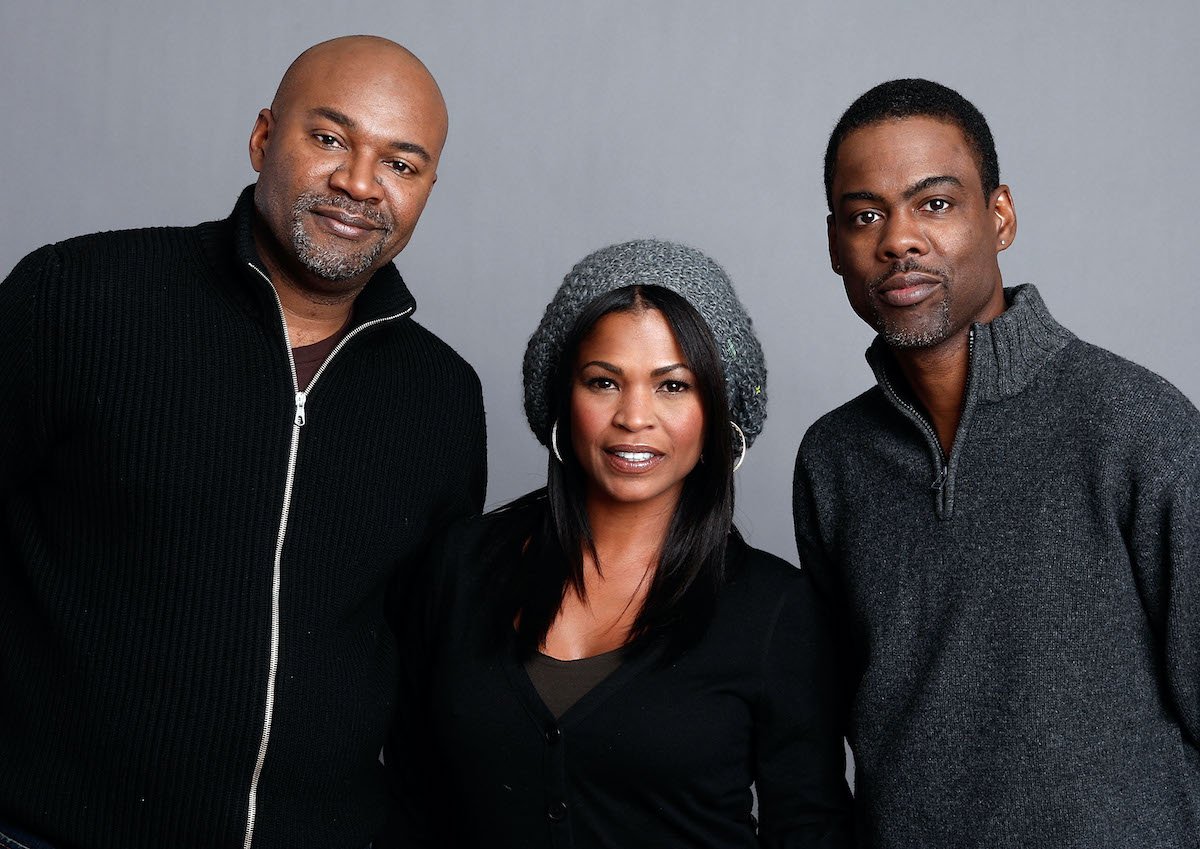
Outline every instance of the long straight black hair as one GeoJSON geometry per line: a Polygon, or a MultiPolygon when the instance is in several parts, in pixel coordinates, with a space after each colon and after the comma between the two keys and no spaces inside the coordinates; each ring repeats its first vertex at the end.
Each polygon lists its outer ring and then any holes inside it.
{"type": "Polygon", "coordinates": [[[670,328],[694,377],[704,417],[702,460],[687,475],[643,603],[633,623],[626,646],[650,643],[652,637],[665,636],[677,650],[695,641],[708,625],[725,573],[726,548],[732,528],[734,497],[730,417],[722,362],[709,326],[687,300],[672,290],[655,285],[633,285],[602,294],[585,306],[568,336],[551,381],[553,395],[548,404],[558,423],[557,440],[562,462],[550,455],[547,486],[501,509],[515,514],[502,543],[518,561],[518,568],[508,574],[506,601],[499,610],[501,627],[516,627],[518,646],[527,657],[542,645],[569,589],[584,595],[584,554],[596,555],[586,504],[587,476],[571,448],[571,399],[579,349],[601,318],[609,314],[653,309],[659,311],[670,328]]]}

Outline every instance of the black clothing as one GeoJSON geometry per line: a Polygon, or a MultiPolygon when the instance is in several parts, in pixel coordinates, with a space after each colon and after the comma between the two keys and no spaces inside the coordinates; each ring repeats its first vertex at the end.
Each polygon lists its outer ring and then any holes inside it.
{"type": "Polygon", "coordinates": [[[621,665],[556,720],[532,686],[510,629],[498,630],[495,586],[514,564],[487,557],[490,523],[510,521],[503,512],[455,526],[434,559],[423,627],[426,643],[416,656],[429,659],[422,681],[432,695],[432,707],[414,706],[412,722],[428,733],[406,736],[400,743],[425,743],[428,769],[415,772],[411,793],[432,792],[428,807],[436,811],[426,845],[442,847],[705,847],[842,847],[849,846],[844,754],[829,635],[805,577],[790,565],[731,537],[728,564],[730,578],[718,595],[714,618],[697,644],[666,661],[661,643],[626,652],[621,665]],[[757,837],[751,815],[751,782],[757,786],[761,824],[757,837]]]}
{"type": "Polygon", "coordinates": [[[470,366],[409,316],[415,304],[392,264],[379,271],[357,298],[352,333],[304,394],[296,392],[280,305],[258,262],[251,237],[252,195],[247,189],[230,219],[188,227],[91,234],[41,249],[23,259],[0,288],[0,818],[66,849],[240,849],[253,818],[253,847],[363,849],[386,816],[390,782],[377,760],[396,702],[398,649],[386,616],[388,586],[422,556],[435,523],[479,508],[484,490],[484,425],[480,385],[470,366]],[[255,783],[261,743],[266,755],[255,783]]]}
{"type": "Polygon", "coordinates": [[[557,719],[576,702],[620,666],[623,653],[620,649],[589,657],[572,660],[560,660],[538,652],[524,662],[524,667],[540,699],[557,719]]]}

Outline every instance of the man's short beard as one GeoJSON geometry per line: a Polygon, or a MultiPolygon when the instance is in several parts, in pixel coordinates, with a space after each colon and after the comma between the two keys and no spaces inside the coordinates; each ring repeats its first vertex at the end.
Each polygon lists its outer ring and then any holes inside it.
{"type": "Polygon", "coordinates": [[[896,263],[891,269],[867,283],[871,307],[875,319],[874,324],[882,338],[890,347],[906,349],[931,347],[941,343],[950,335],[951,307],[950,275],[942,269],[925,266],[915,259],[910,258],[896,263]],[[935,316],[931,317],[930,322],[915,328],[908,327],[901,321],[891,321],[887,310],[880,309],[877,298],[877,291],[895,274],[915,272],[934,277],[941,281],[942,292],[935,316]]]}
{"type": "Polygon", "coordinates": [[[876,324],[882,337],[889,347],[907,349],[932,347],[946,340],[950,332],[950,296],[948,292],[941,299],[937,310],[936,319],[933,323],[915,329],[891,324],[876,308],[876,324]]]}
{"type": "Polygon", "coordinates": [[[387,235],[391,232],[391,228],[379,213],[367,206],[336,195],[327,196],[306,192],[298,197],[293,206],[292,225],[292,240],[297,258],[310,272],[326,280],[337,281],[358,277],[370,269],[383,251],[387,235]],[[383,228],[375,240],[359,250],[350,249],[339,251],[318,246],[310,237],[304,226],[304,217],[317,205],[334,207],[368,219],[383,228]]]}

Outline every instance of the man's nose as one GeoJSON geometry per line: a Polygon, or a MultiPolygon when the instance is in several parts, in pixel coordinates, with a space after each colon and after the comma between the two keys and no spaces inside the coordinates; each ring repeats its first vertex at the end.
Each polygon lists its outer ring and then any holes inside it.
{"type": "Polygon", "coordinates": [[[330,176],[330,185],[355,200],[364,202],[381,200],[382,196],[382,180],[377,170],[378,162],[372,157],[360,153],[350,155],[347,160],[338,166],[330,176]]]}
{"type": "Polygon", "coordinates": [[[920,256],[929,252],[929,243],[919,220],[908,212],[899,212],[888,216],[884,223],[878,248],[879,257],[886,261],[901,259],[907,256],[920,256]]]}

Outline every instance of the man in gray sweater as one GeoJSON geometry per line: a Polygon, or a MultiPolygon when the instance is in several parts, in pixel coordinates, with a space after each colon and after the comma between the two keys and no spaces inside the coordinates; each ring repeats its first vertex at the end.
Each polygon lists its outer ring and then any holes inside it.
{"type": "Polygon", "coordinates": [[[1200,847],[1200,413],[1162,378],[1077,338],[1051,316],[1034,286],[1003,288],[997,257],[1016,236],[1016,215],[1008,188],[1000,183],[994,142],[981,113],[954,91],[924,80],[897,80],[877,86],[852,104],[831,134],[825,161],[830,257],[854,311],[879,333],[866,355],[878,385],[813,424],[799,449],[794,484],[794,516],[801,560],[843,626],[849,708],[846,732],[856,759],[856,803],[860,841],[870,848],[1104,849],[1200,847]]]}

